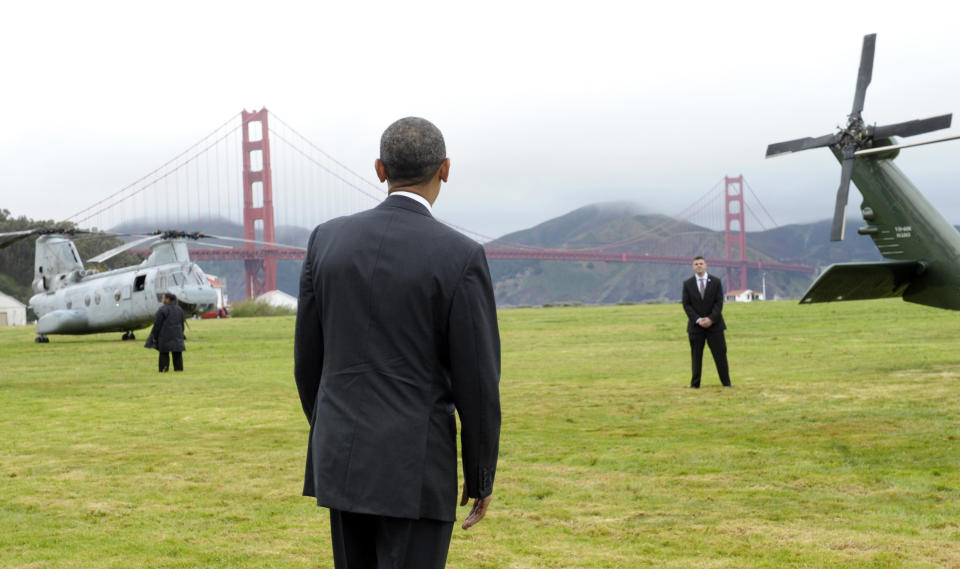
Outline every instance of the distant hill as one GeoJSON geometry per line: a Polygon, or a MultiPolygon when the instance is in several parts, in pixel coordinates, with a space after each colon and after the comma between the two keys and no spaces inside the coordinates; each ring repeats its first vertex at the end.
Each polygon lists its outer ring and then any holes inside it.
{"type": "MultiPolygon", "coordinates": [[[[652,264],[554,261],[519,261],[489,260],[497,301],[500,306],[539,305],[555,302],[578,302],[592,304],[612,304],[622,302],[662,302],[679,300],[679,283],[690,275],[690,267],[652,264]]],[[[724,257],[724,234],[687,222],[680,222],[664,215],[644,213],[640,205],[627,202],[611,202],[585,206],[527,229],[508,234],[488,244],[488,248],[512,248],[518,244],[548,248],[580,249],[620,243],[607,251],[688,256],[703,254],[708,260],[724,257]]],[[[825,267],[834,262],[881,259],[870,239],[856,234],[857,221],[848,224],[846,241],[838,244],[829,242],[829,219],[815,223],[789,225],[761,232],[747,232],[748,259],[825,267]]],[[[812,275],[767,271],[766,285],[769,298],[799,298],[812,281],[812,275]]],[[[201,265],[205,271],[226,280],[230,299],[239,301],[245,297],[243,263],[236,261],[205,261],[201,265]]],[[[202,232],[242,238],[242,225],[223,219],[203,219],[163,228],[202,232]]],[[[278,264],[278,289],[297,296],[301,262],[281,260],[278,264]]],[[[277,242],[305,247],[311,229],[283,226],[276,229],[277,242]]],[[[110,229],[119,233],[140,233],[158,229],[135,220],[110,229]]],[[[756,271],[748,271],[748,287],[761,289],[761,275],[756,271]]],[[[717,274],[725,278],[725,271],[721,269],[717,274]]]]}
{"type": "MultiPolygon", "coordinates": [[[[521,260],[489,260],[498,305],[538,305],[555,302],[605,303],[678,301],[680,294],[680,282],[691,274],[690,267],[651,264],[521,260]]],[[[588,205],[530,228],[506,235],[491,243],[489,248],[514,248],[517,244],[549,248],[580,249],[615,243],[620,244],[605,250],[610,251],[692,257],[700,253],[710,260],[725,256],[724,233],[656,214],[645,214],[637,204],[617,202],[588,205]]],[[[747,257],[756,260],[823,267],[835,262],[882,259],[869,238],[856,235],[857,222],[848,222],[847,239],[840,243],[829,242],[829,220],[808,224],[795,224],[759,232],[746,232],[747,257]]],[[[766,287],[769,298],[799,298],[812,281],[812,275],[766,271],[766,287]]],[[[748,287],[760,290],[763,276],[757,271],[748,271],[748,287]]],[[[719,269],[718,276],[725,277],[725,270],[719,269]]]]}

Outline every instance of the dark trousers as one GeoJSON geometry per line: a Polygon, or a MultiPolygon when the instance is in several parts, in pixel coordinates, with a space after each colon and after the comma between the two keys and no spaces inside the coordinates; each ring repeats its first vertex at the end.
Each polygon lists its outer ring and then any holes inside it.
{"type": "MultiPolygon", "coordinates": [[[[159,372],[165,372],[169,371],[170,356],[171,352],[159,352],[159,372]]],[[[173,358],[174,371],[183,371],[183,365],[182,352],[172,352],[173,358]]]]}
{"type": "Polygon", "coordinates": [[[725,386],[731,386],[727,359],[725,338],[723,330],[710,331],[705,329],[701,329],[688,333],[691,347],[692,369],[691,387],[700,387],[703,354],[705,342],[709,345],[721,382],[725,386]]]}
{"type": "Polygon", "coordinates": [[[330,514],[334,563],[336,569],[442,569],[445,565],[454,523],[425,519],[415,520],[354,513],[331,509],[330,514]]]}

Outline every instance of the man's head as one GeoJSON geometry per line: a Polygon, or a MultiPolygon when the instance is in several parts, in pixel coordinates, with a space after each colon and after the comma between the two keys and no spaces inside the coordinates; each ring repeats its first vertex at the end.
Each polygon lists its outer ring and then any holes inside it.
{"type": "Polygon", "coordinates": [[[405,188],[427,184],[440,174],[440,180],[445,181],[449,167],[443,135],[437,127],[427,120],[417,117],[406,117],[391,124],[382,134],[380,145],[380,156],[375,166],[381,181],[388,181],[391,189],[405,188]]]}
{"type": "Polygon", "coordinates": [[[168,292],[167,292],[163,294],[163,301],[161,301],[165,304],[171,303],[175,303],[176,301],[176,295],[172,293],[168,292]]]}
{"type": "Polygon", "coordinates": [[[698,277],[702,277],[706,272],[707,268],[707,264],[703,256],[699,256],[693,257],[692,266],[694,271],[698,277]]]}

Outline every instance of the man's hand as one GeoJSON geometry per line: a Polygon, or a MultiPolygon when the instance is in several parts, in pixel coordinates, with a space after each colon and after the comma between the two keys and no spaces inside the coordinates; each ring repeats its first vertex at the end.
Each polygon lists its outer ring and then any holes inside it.
{"type": "Polygon", "coordinates": [[[713,322],[709,317],[704,317],[699,320],[699,325],[704,328],[708,328],[712,326],[713,322]]]}
{"type": "MultiPolygon", "coordinates": [[[[466,530],[473,526],[484,518],[488,506],[492,499],[492,495],[485,498],[479,498],[475,499],[471,510],[464,521],[462,528],[466,530]]],[[[467,505],[469,500],[466,487],[464,487],[460,504],[461,507],[467,505]]]]}

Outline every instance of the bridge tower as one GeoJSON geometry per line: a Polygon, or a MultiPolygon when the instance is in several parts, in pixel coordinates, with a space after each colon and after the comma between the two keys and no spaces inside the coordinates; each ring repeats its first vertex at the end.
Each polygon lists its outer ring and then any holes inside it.
{"type": "MultiPolygon", "coordinates": [[[[243,195],[244,239],[275,243],[269,137],[268,132],[268,112],[266,108],[253,112],[242,111],[243,195]]],[[[245,246],[245,279],[246,297],[250,299],[277,288],[277,253],[273,245],[258,245],[248,242],[245,246]]]]}
{"type": "Polygon", "coordinates": [[[747,287],[747,267],[744,223],[743,178],[742,174],[737,177],[725,177],[725,260],[740,260],[739,267],[729,266],[726,273],[727,279],[727,291],[742,290],[747,287]],[[732,247],[735,243],[739,249],[738,258],[732,257],[732,247]]]}

